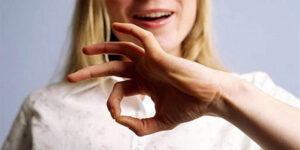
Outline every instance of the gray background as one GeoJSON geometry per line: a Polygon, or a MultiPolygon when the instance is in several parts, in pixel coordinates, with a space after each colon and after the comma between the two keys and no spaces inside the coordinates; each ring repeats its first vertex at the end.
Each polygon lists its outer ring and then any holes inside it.
{"type": "MultiPolygon", "coordinates": [[[[68,47],[68,34],[70,30],[70,23],[73,11],[74,4],[75,0],[29,0],[25,1],[9,0],[0,0],[0,90],[0,143],[1,145],[6,136],[24,98],[33,90],[37,88],[42,87],[49,83],[51,78],[55,74],[57,66],[60,66],[68,47]]],[[[214,40],[225,65],[231,70],[236,72],[245,73],[255,71],[263,71],[268,73],[276,84],[286,89],[298,97],[300,96],[300,64],[299,60],[300,56],[300,7],[299,0],[291,0],[287,1],[279,0],[266,1],[258,0],[228,0],[224,1],[220,0],[214,0],[213,5],[214,40]]]]}

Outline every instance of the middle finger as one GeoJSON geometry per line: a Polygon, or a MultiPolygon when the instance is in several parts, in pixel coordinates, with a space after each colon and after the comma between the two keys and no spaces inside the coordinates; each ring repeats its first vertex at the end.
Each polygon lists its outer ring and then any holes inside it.
{"type": "Polygon", "coordinates": [[[137,61],[139,58],[145,54],[144,49],[130,42],[103,42],[105,43],[100,43],[89,46],[87,46],[83,48],[83,52],[88,55],[103,54],[103,53],[108,54],[116,54],[123,55],[127,57],[133,61],[137,61]]]}
{"type": "Polygon", "coordinates": [[[68,75],[68,80],[71,82],[77,82],[88,79],[97,77],[110,76],[117,76],[121,77],[132,78],[133,76],[135,64],[132,62],[114,61],[106,63],[96,65],[83,68],[74,73],[68,75]]]}

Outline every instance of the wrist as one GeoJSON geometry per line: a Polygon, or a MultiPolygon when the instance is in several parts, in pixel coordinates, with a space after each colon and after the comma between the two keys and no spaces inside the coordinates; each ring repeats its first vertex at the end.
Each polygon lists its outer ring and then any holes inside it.
{"type": "Polygon", "coordinates": [[[220,98],[215,100],[210,104],[208,108],[208,112],[209,114],[213,114],[219,117],[221,117],[227,120],[228,120],[232,113],[233,109],[236,109],[234,105],[234,101],[239,100],[241,100],[245,98],[245,96],[249,94],[251,89],[250,86],[252,86],[248,82],[238,78],[229,75],[229,77],[225,79],[223,79],[220,83],[220,98]]]}

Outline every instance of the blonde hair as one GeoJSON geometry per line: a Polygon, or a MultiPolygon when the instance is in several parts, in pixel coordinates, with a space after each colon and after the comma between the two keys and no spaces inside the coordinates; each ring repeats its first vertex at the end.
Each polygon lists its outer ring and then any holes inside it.
{"type": "MultiPolygon", "coordinates": [[[[78,0],[76,6],[73,21],[73,25],[71,49],[71,53],[69,63],[66,68],[66,75],[84,67],[92,65],[99,64],[109,61],[107,55],[88,56],[82,53],[82,48],[87,45],[108,41],[110,40],[110,32],[111,34],[110,21],[106,9],[104,0],[78,0]]],[[[211,17],[210,10],[210,0],[198,0],[197,3],[198,3],[197,12],[195,23],[193,27],[190,32],[185,39],[182,44],[182,54],[183,58],[200,63],[208,67],[213,68],[219,70],[226,71],[212,45],[211,38],[211,26],[210,21],[211,17]]]]}

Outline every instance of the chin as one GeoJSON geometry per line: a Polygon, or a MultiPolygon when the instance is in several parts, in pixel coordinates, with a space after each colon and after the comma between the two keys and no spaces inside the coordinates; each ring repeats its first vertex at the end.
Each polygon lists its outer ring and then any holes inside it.
{"type": "Polygon", "coordinates": [[[175,49],[175,47],[168,44],[162,44],[160,45],[163,50],[167,52],[169,52],[175,49]]]}
{"type": "Polygon", "coordinates": [[[167,52],[173,51],[175,50],[179,50],[180,48],[180,44],[181,46],[180,42],[179,42],[174,39],[167,38],[161,39],[157,38],[158,41],[161,47],[161,48],[167,52]]]}
{"type": "Polygon", "coordinates": [[[176,56],[181,57],[180,50],[178,47],[174,47],[173,45],[161,45],[162,49],[167,53],[171,55],[172,55],[176,56]]]}

